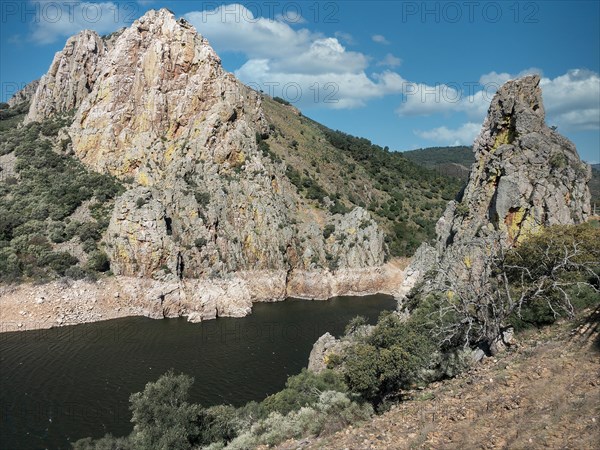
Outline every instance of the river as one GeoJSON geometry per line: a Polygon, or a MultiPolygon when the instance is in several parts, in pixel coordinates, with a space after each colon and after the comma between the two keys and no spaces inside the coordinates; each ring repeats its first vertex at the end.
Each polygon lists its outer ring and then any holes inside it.
{"type": "Polygon", "coordinates": [[[252,315],[242,318],[223,318],[196,324],[188,323],[185,318],[156,320],[140,317],[135,317],[43,330],[0,334],[0,449],[42,449],[71,448],[69,443],[88,436],[100,437],[107,433],[119,436],[128,434],[132,427],[128,405],[129,394],[143,390],[147,382],[155,380],[170,368],[194,376],[195,382],[191,392],[191,401],[207,406],[222,403],[229,403],[237,406],[251,400],[259,401],[282,388],[288,375],[297,373],[306,365],[313,343],[326,331],[339,336],[350,319],[361,314],[373,324],[381,311],[395,309],[396,303],[391,296],[376,295],[361,297],[339,297],[324,301],[287,300],[283,302],[254,304],[252,315]]]}

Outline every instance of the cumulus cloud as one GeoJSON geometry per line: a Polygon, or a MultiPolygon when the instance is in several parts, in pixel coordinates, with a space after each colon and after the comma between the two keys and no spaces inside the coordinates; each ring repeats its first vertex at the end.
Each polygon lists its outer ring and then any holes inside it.
{"type": "Polygon", "coordinates": [[[402,61],[401,59],[395,56],[390,53],[388,53],[382,60],[377,63],[378,66],[380,66],[397,67],[401,65],[402,61]]]}
{"type": "Polygon", "coordinates": [[[239,4],[221,5],[213,10],[189,12],[183,16],[194,25],[197,31],[208,38],[213,46],[218,51],[227,51],[243,53],[250,58],[277,58],[292,57],[306,51],[314,40],[325,37],[319,33],[314,33],[306,29],[295,30],[286,22],[279,20],[274,20],[255,16],[251,10],[239,4]]]}
{"type": "MultiPolygon", "coordinates": [[[[280,96],[300,106],[318,103],[328,108],[350,108],[362,106],[370,99],[401,92],[403,81],[399,75],[386,71],[369,75],[365,72],[369,64],[369,58],[362,53],[350,51],[339,41],[352,41],[352,36],[337,32],[333,38],[304,28],[294,29],[282,18],[269,19],[255,15],[251,10],[240,4],[221,5],[213,10],[190,12],[184,16],[202,34],[207,37],[217,51],[230,51],[244,54],[249,59],[234,73],[237,77],[254,88],[263,90],[272,95],[280,96]]],[[[388,59],[388,66],[399,65],[397,59],[388,59]]]]}
{"type": "MultiPolygon", "coordinates": [[[[425,116],[460,112],[464,113],[473,121],[481,121],[485,116],[488,107],[498,87],[508,80],[532,73],[542,73],[539,69],[531,68],[515,74],[491,72],[481,76],[478,82],[466,82],[429,85],[421,83],[411,83],[405,87],[405,95],[401,104],[396,111],[400,116],[425,116]]],[[[568,130],[591,130],[600,129],[600,78],[598,73],[582,69],[575,69],[553,79],[542,77],[540,84],[548,120],[568,130]]]]}
{"type": "Polygon", "coordinates": [[[422,138],[448,145],[471,145],[481,129],[481,123],[468,122],[455,129],[451,129],[444,126],[424,131],[419,130],[415,131],[415,134],[422,138]]]}
{"type": "Polygon", "coordinates": [[[482,119],[495,92],[495,88],[491,91],[481,88],[477,82],[450,83],[430,85],[423,83],[411,83],[405,84],[404,95],[401,105],[396,109],[396,113],[401,116],[428,116],[436,114],[445,114],[463,112],[473,119],[482,119]]]}
{"type": "Polygon", "coordinates": [[[389,45],[391,43],[382,35],[376,34],[378,35],[373,35],[372,38],[373,42],[385,45],[389,45]]]}
{"type": "Polygon", "coordinates": [[[29,8],[35,12],[35,18],[31,25],[31,33],[28,39],[38,44],[50,44],[75,34],[84,29],[92,29],[102,34],[114,31],[133,22],[141,12],[138,5],[133,3],[121,4],[110,2],[95,3],[91,2],[60,2],[38,1],[29,3],[29,8]]]}
{"type": "Polygon", "coordinates": [[[573,69],[564,74],[553,79],[547,78],[542,78],[540,85],[542,89],[544,105],[549,121],[564,129],[573,131],[584,130],[600,130],[600,77],[598,73],[583,69],[573,69]]]}

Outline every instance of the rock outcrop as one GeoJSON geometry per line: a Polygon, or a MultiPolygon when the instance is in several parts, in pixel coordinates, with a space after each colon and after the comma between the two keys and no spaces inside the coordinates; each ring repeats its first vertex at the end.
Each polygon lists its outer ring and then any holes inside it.
{"type": "Polygon", "coordinates": [[[42,120],[55,114],[76,109],[90,92],[96,80],[102,61],[108,50],[106,42],[94,31],[85,30],[68,39],[64,49],[56,53],[49,70],[41,79],[32,100],[29,112],[24,123],[42,120]]]}
{"type": "Polygon", "coordinates": [[[451,203],[439,223],[437,229],[441,249],[457,240],[463,240],[485,234],[485,230],[498,231],[503,234],[505,245],[511,245],[540,227],[558,224],[582,223],[590,214],[590,196],[587,184],[591,177],[591,168],[580,160],[574,144],[546,125],[538,76],[534,75],[511,81],[502,86],[491,103],[482,131],[475,141],[474,146],[476,161],[472,168],[468,184],[460,201],[451,203]]]}
{"type": "Polygon", "coordinates": [[[473,270],[478,270],[477,264],[482,260],[480,252],[493,252],[512,247],[542,227],[558,224],[574,224],[584,222],[590,213],[590,195],[587,184],[591,177],[591,168],[580,160],[574,144],[546,125],[539,76],[533,75],[508,82],[500,88],[492,101],[481,131],[474,144],[476,160],[472,167],[468,183],[460,198],[449,203],[447,209],[436,225],[437,245],[435,251],[426,245],[420,249],[409,270],[422,276],[436,259],[444,266],[456,267],[456,261],[462,261],[473,270]]]}
{"type": "Polygon", "coordinates": [[[149,12],[117,37],[96,71],[97,80],[77,111],[70,133],[76,155],[94,169],[110,173],[137,186],[129,190],[117,202],[106,237],[112,270],[119,275],[162,278],[174,275],[179,278],[219,277],[240,271],[341,269],[380,266],[383,262],[383,235],[367,212],[360,207],[345,215],[331,215],[324,211],[308,214],[299,212],[297,191],[285,176],[285,167],[272,161],[258,149],[257,136],[268,137],[268,128],[262,112],[260,95],[242,84],[223,69],[219,58],[204,38],[185,19],[176,20],[170,11],[164,10],[149,12]],[[328,236],[323,231],[327,224],[332,229],[328,236]]]}
{"type": "Polygon", "coordinates": [[[104,248],[110,259],[112,273],[127,279],[144,279],[159,286],[143,296],[169,314],[186,315],[195,321],[223,315],[234,316],[249,314],[253,301],[280,300],[288,296],[319,298],[347,294],[365,294],[391,290],[388,281],[399,278],[391,267],[385,266],[383,233],[367,211],[358,207],[345,214],[331,214],[328,209],[309,204],[286,176],[286,164],[259,147],[260,140],[268,140],[271,132],[263,112],[261,94],[245,86],[222,68],[220,59],[207,42],[187,21],[175,18],[167,9],[149,11],[128,28],[103,38],[88,30],[69,39],[64,49],[56,55],[48,73],[42,78],[33,98],[27,121],[37,121],[61,112],[75,110],[74,121],[68,130],[74,154],[90,168],[118,177],[129,189],[116,201],[104,240],[104,248]]]}
{"type": "Polygon", "coordinates": [[[7,103],[9,107],[13,107],[21,103],[26,102],[30,102],[35,94],[36,90],[39,85],[40,80],[34,80],[23,87],[22,89],[17,92],[9,99],[7,103]]]}

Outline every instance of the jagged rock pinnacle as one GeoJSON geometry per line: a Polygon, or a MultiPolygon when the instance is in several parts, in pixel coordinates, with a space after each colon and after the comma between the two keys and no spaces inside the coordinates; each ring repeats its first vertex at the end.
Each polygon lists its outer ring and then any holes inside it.
{"type": "Polygon", "coordinates": [[[85,30],[68,39],[63,51],[57,52],[48,72],[41,79],[32,100],[29,112],[24,122],[40,121],[54,114],[69,111],[78,107],[90,92],[96,80],[102,61],[108,50],[106,42],[94,31],[85,30]]]}
{"type": "Polygon", "coordinates": [[[581,162],[574,144],[546,125],[539,75],[532,75],[508,82],[501,87],[492,101],[481,132],[474,142],[476,162],[472,167],[468,184],[460,202],[452,202],[438,226],[438,234],[442,246],[447,245],[447,241],[485,235],[486,231],[503,232],[505,244],[510,245],[540,227],[549,225],[579,223],[585,220],[590,212],[590,196],[587,184],[591,176],[589,166],[581,162]]]}
{"type": "Polygon", "coordinates": [[[574,224],[584,222],[590,214],[590,195],[587,184],[591,177],[591,168],[580,160],[574,144],[546,125],[539,76],[533,75],[506,82],[497,92],[491,103],[481,131],[474,143],[476,161],[472,166],[468,183],[459,199],[451,201],[436,226],[438,248],[434,249],[425,244],[417,252],[408,272],[409,276],[403,290],[408,291],[436,261],[443,266],[457,268],[464,260],[475,265],[482,255],[477,252],[492,252],[512,247],[544,227],[556,224],[574,224]]]}

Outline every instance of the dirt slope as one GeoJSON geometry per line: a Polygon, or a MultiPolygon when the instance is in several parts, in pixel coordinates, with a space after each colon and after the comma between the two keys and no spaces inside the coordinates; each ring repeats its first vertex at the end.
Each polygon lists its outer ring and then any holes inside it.
{"type": "Polygon", "coordinates": [[[424,390],[410,393],[411,399],[364,424],[346,429],[326,438],[312,438],[286,443],[278,449],[347,449],[356,450],[379,449],[542,449],[599,449],[600,436],[600,308],[577,323],[565,323],[541,331],[529,332],[521,337],[518,347],[497,358],[490,358],[459,378],[437,383],[424,390]]]}

